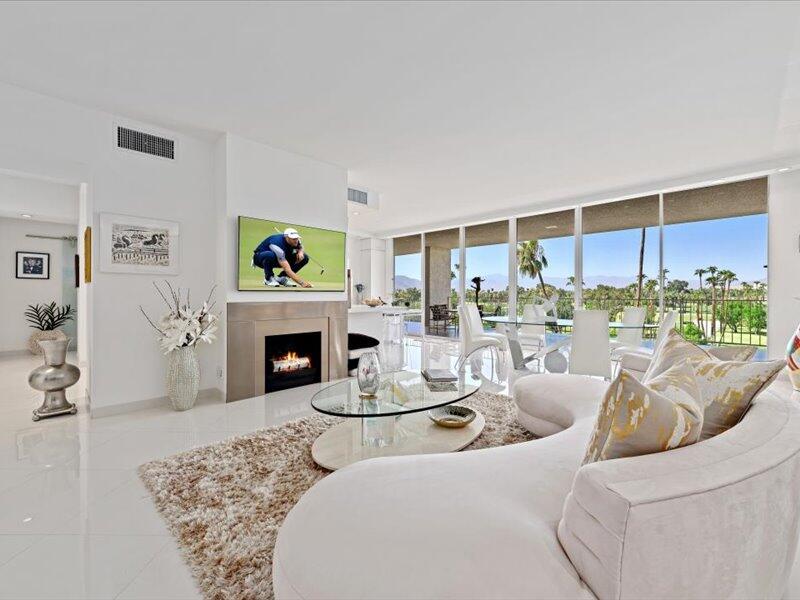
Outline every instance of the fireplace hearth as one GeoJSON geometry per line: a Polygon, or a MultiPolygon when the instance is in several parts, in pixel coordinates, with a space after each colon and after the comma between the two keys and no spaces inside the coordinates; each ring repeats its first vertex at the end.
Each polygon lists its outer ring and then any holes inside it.
{"type": "Polygon", "coordinates": [[[264,336],[265,352],[265,392],[269,393],[309,384],[321,382],[321,344],[322,336],[320,331],[300,333],[272,335],[264,336]]]}

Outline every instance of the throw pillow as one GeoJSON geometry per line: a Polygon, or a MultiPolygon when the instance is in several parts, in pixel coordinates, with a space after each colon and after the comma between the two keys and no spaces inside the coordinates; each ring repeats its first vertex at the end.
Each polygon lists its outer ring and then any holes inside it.
{"type": "MultiPolygon", "coordinates": [[[[694,364],[706,360],[716,360],[714,349],[710,352],[685,339],[680,333],[673,329],[669,331],[662,342],[656,350],[647,371],[642,379],[643,383],[657,376],[683,360],[689,360],[694,364]]],[[[724,353],[725,359],[732,361],[749,361],[756,352],[756,347],[746,346],[740,347],[726,347],[724,353]]]]}
{"type": "Polygon", "coordinates": [[[650,380],[647,384],[640,383],[630,372],[622,370],[607,391],[601,404],[594,430],[585,454],[583,464],[604,460],[634,456],[663,451],[695,443],[701,434],[703,422],[703,404],[693,368],[688,361],[683,361],[650,380]]]}
{"type": "Polygon", "coordinates": [[[692,363],[696,373],[697,381],[705,406],[703,427],[700,439],[704,440],[719,434],[737,424],[741,419],[757,395],[769,385],[786,365],[784,360],[750,362],[724,361],[708,359],[692,363]]]}

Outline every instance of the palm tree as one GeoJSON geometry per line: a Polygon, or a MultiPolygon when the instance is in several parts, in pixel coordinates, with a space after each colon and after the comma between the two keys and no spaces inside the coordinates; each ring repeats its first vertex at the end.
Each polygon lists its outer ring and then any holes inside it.
{"type": "Polygon", "coordinates": [[[737,280],[736,274],[727,269],[719,270],[718,276],[719,281],[721,296],[720,302],[722,315],[721,324],[721,334],[724,338],[727,320],[727,308],[726,299],[729,299],[730,293],[730,289],[732,281],[737,280]]]}
{"type": "Polygon", "coordinates": [[[639,255],[638,273],[637,282],[637,288],[636,307],[641,305],[642,290],[644,275],[643,271],[646,235],[646,228],[642,227],[641,231],[639,255]]]}
{"type": "MultiPolygon", "coordinates": [[[[702,298],[704,288],[703,287],[703,277],[707,272],[707,270],[703,268],[698,268],[693,273],[699,277],[699,291],[702,298]]],[[[701,303],[699,300],[696,306],[697,325],[700,330],[704,332],[703,326],[703,322],[701,310],[701,303]]]]}
{"type": "Polygon", "coordinates": [[[710,284],[712,309],[711,316],[711,338],[713,342],[716,331],[716,301],[717,303],[716,294],[717,290],[716,287],[719,281],[716,275],[719,271],[718,267],[712,265],[706,268],[709,275],[706,279],[706,282],[710,284]]]}
{"type": "Polygon", "coordinates": [[[544,253],[544,249],[537,239],[518,243],[517,250],[518,269],[521,274],[533,278],[538,278],[542,291],[542,295],[547,299],[549,299],[543,279],[542,272],[548,265],[548,261],[544,253]]]}

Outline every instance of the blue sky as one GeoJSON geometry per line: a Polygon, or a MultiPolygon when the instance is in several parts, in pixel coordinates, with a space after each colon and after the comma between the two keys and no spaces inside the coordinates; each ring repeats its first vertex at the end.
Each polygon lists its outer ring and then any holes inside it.
{"type": "MultiPolygon", "coordinates": [[[[766,279],[767,241],[767,214],[757,215],[671,225],[664,227],[664,264],[668,270],[667,279],[685,279],[695,288],[698,282],[693,270],[711,265],[732,270],[741,282],[766,279]]],[[[584,279],[591,277],[635,277],[638,271],[638,257],[641,229],[587,235],[583,236],[584,252],[584,279]]],[[[507,244],[467,248],[467,280],[474,276],[503,275],[507,273],[507,244]]],[[[574,267],[573,237],[541,240],[550,266],[544,272],[545,278],[566,278],[573,275],[574,267]]],[[[657,278],[658,264],[658,228],[647,229],[645,251],[645,275],[657,278]]],[[[420,280],[420,258],[418,254],[395,257],[396,274],[420,280]]],[[[453,249],[450,264],[458,263],[458,249],[453,249]]]]}

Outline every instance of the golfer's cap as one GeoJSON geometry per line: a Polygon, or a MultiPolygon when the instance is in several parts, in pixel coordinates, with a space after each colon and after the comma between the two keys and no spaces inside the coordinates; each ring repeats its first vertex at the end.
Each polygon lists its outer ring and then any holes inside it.
{"type": "Polygon", "coordinates": [[[284,230],[284,236],[289,238],[292,239],[300,239],[301,237],[295,228],[288,228],[284,230]]]}

